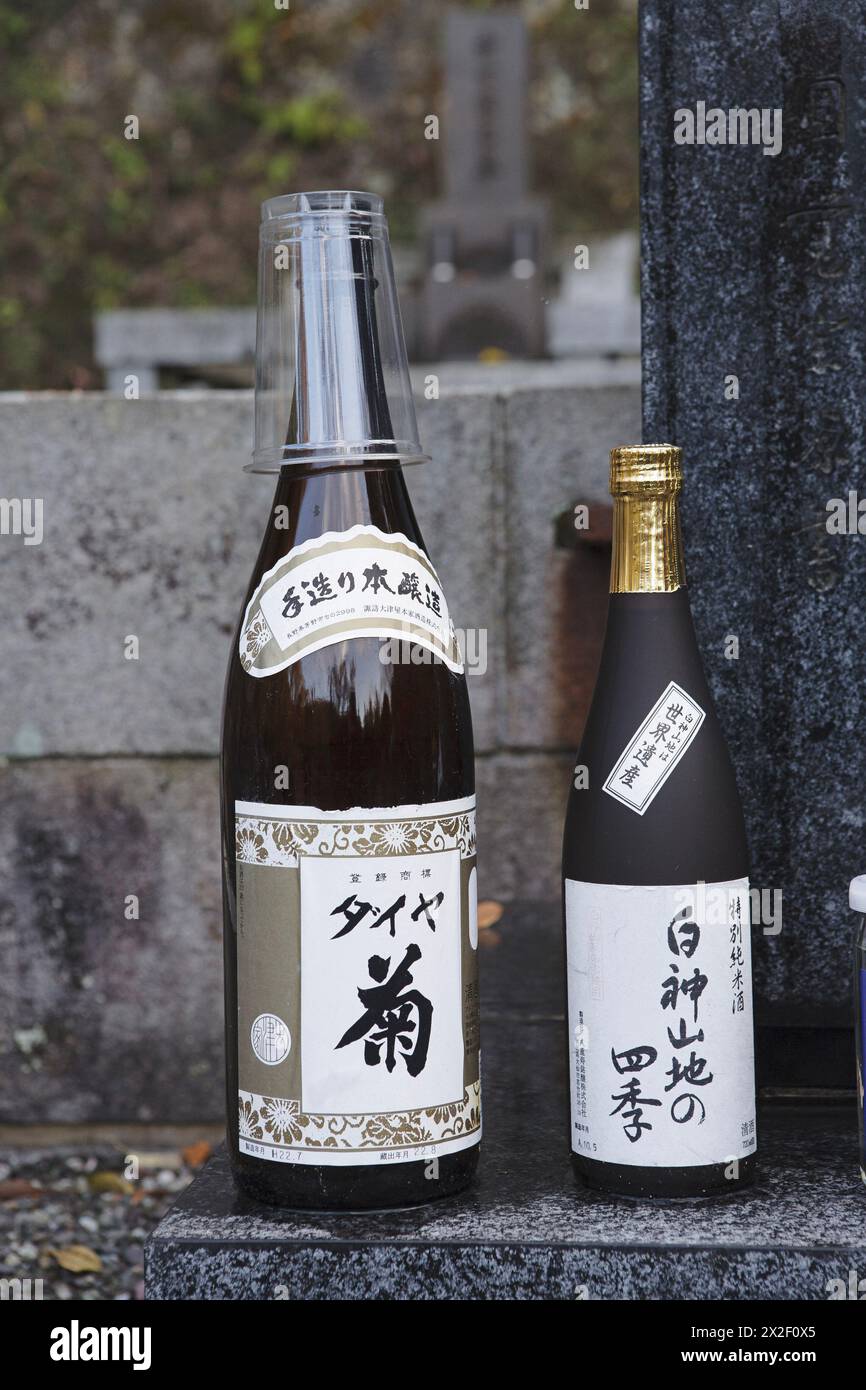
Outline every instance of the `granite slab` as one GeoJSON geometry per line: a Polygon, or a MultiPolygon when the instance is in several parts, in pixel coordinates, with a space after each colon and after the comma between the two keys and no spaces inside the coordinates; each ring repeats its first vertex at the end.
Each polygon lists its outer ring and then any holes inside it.
{"type": "Polygon", "coordinates": [[[866,659],[862,631],[866,538],[848,516],[843,530],[828,525],[841,501],[856,507],[866,464],[866,321],[862,312],[866,267],[866,2],[831,0],[641,0],[641,159],[643,438],[674,441],[684,449],[683,524],[691,601],[706,672],[736,768],[751,850],[753,884],[784,899],[783,930],[756,942],[756,974],[767,998],[792,1022],[846,1008],[851,925],[846,886],[864,863],[863,765],[857,735],[865,717],[866,659]],[[782,147],[674,138],[687,113],[745,110],[782,121],[782,147]]]}
{"type": "Polygon", "coordinates": [[[866,1276],[866,1188],[859,1179],[854,1098],[835,1103],[765,1104],[761,1112],[761,1178],[751,1191],[715,1201],[658,1204],[609,1199],[576,1186],[568,1157],[561,949],[554,908],[525,904],[518,924],[512,912],[482,935],[484,1136],[478,1178],[467,1194],[421,1207],[374,1214],[292,1213],[260,1206],[235,1193],[225,1152],[215,1155],[162,1221],[146,1248],[146,1296],[161,1299],[826,1299],[829,1280],[866,1276]]]}

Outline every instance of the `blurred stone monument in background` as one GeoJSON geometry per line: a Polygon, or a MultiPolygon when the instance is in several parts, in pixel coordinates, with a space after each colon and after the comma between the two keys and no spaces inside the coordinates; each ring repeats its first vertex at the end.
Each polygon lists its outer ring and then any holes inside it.
{"type": "MultiPolygon", "coordinates": [[[[436,118],[443,198],[420,210],[416,239],[392,246],[408,353],[412,361],[491,362],[548,358],[591,359],[601,368],[608,359],[637,358],[640,348],[640,306],[637,294],[637,233],[630,229],[593,234],[587,247],[573,244],[582,233],[564,231],[557,247],[549,233],[548,203],[529,194],[529,36],[518,12],[448,9],[443,16],[443,94],[436,118]],[[586,254],[578,268],[576,250],[586,254]]],[[[145,394],[171,387],[250,387],[256,330],[254,307],[155,307],[101,309],[94,314],[94,355],[107,389],[119,395],[145,394]]]]}
{"type": "Polygon", "coordinates": [[[515,11],[448,10],[445,25],[446,100],[440,130],[445,198],[426,209],[421,223],[426,269],[419,316],[419,351],[426,360],[475,357],[486,349],[497,348],[515,357],[539,357],[545,353],[544,259],[547,219],[545,203],[528,194],[527,117],[528,44],[524,21],[515,11]]]}

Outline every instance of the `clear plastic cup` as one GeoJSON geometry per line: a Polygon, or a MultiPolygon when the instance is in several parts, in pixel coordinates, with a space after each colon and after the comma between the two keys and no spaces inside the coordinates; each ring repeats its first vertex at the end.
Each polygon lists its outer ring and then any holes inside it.
{"type": "Polygon", "coordinates": [[[260,239],[254,454],[247,471],[273,473],[292,465],[309,470],[336,466],[419,462],[426,458],[419,439],[383,203],[376,195],[346,190],[289,194],[263,203],[260,239]]]}

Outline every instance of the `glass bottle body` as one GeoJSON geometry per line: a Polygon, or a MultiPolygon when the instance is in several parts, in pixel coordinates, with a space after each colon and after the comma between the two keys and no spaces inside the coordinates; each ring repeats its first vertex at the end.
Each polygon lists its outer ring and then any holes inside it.
{"type": "MultiPolygon", "coordinates": [[[[398,659],[383,659],[381,638],[366,636],[336,641],[300,657],[282,671],[256,679],[243,669],[238,652],[239,625],[230,659],[225,692],[221,766],[228,1144],[236,1182],[245,1193],[267,1202],[297,1207],[342,1209],[397,1206],[445,1197],[468,1183],[477,1164],[478,1144],[438,1157],[434,1170],[425,1160],[339,1165],[271,1162],[240,1152],[236,1116],[238,1104],[238,911],[234,808],[237,802],[281,803],[338,811],[358,807],[380,808],[456,801],[474,794],[472,729],[465,678],[440,661],[412,662],[408,644],[399,643],[398,659]]],[[[404,536],[424,549],[400,467],[349,468],[297,477],[297,469],[283,468],[277,486],[269,523],[241,614],[262,578],[284,555],[308,541],[361,524],[404,536]]]]}

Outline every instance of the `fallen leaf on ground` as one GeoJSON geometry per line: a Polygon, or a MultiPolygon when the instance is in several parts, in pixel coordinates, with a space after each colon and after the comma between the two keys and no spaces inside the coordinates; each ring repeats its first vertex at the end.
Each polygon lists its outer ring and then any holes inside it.
{"type": "Polygon", "coordinates": [[[82,1245],[72,1245],[61,1249],[49,1249],[47,1253],[53,1256],[59,1266],[70,1273],[100,1272],[102,1268],[101,1258],[89,1247],[82,1245]]]}
{"type": "Polygon", "coordinates": [[[503,916],[504,908],[502,904],[494,900],[484,900],[478,903],[477,917],[479,930],[485,930],[494,925],[503,916]]]}
{"type": "Polygon", "coordinates": [[[11,1200],[29,1197],[41,1197],[45,1195],[44,1189],[33,1184],[30,1180],[22,1178],[10,1178],[0,1182],[0,1201],[11,1200]]]}
{"type": "Polygon", "coordinates": [[[98,1171],[88,1176],[88,1185],[92,1191],[98,1193],[117,1193],[130,1196],[135,1190],[134,1185],[119,1172],[106,1170],[107,1171],[98,1171]]]}
{"type": "Polygon", "coordinates": [[[207,1141],[200,1141],[188,1146],[182,1150],[182,1157],[187,1165],[194,1168],[200,1167],[210,1156],[212,1151],[211,1146],[207,1141]]]}

